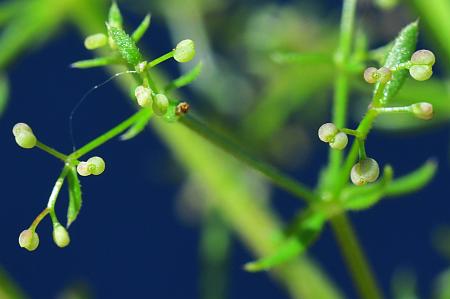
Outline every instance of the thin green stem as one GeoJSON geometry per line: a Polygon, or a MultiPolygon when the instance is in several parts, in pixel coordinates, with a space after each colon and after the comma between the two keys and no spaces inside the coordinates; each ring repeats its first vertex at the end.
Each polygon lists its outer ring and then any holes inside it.
{"type": "Polygon", "coordinates": [[[412,106],[404,106],[400,107],[386,107],[372,108],[376,111],[381,114],[398,113],[412,113],[413,111],[413,110],[412,106]]]}
{"type": "Polygon", "coordinates": [[[54,213],[54,209],[56,201],[62,186],[67,175],[70,169],[70,165],[65,165],[57,180],[56,181],[51,193],[48,201],[47,208],[49,210],[50,214],[54,213]]]}
{"type": "Polygon", "coordinates": [[[360,138],[362,137],[360,132],[356,130],[345,128],[341,128],[343,129],[339,129],[340,131],[345,133],[349,135],[356,136],[354,137],[360,138]]]}
{"type": "Polygon", "coordinates": [[[47,208],[45,208],[34,220],[30,226],[30,228],[32,231],[36,231],[35,230],[41,221],[46,217],[49,212],[49,209],[47,208]]]}
{"type": "Polygon", "coordinates": [[[65,161],[67,160],[67,156],[52,148],[46,145],[39,141],[36,142],[36,147],[46,152],[63,161],[65,161]]]}
{"type": "Polygon", "coordinates": [[[379,299],[383,297],[376,283],[373,275],[370,270],[370,267],[361,247],[358,242],[356,235],[347,216],[344,212],[343,214],[339,214],[330,219],[331,226],[338,242],[343,256],[344,256],[346,263],[360,297],[360,298],[371,299],[379,299]]]}
{"type": "Polygon", "coordinates": [[[180,122],[192,130],[205,138],[226,152],[260,172],[270,179],[274,184],[296,196],[304,199],[310,203],[316,201],[316,195],[306,186],[296,180],[285,174],[284,174],[274,167],[259,160],[249,153],[229,140],[226,139],[218,134],[191,115],[189,114],[179,120],[180,122]]]}
{"type": "Polygon", "coordinates": [[[127,129],[143,116],[147,114],[146,109],[141,109],[130,117],[120,123],[116,126],[105,133],[94,139],[79,149],[74,152],[70,155],[69,155],[68,159],[77,159],[96,148],[125,131],[127,129]]]}
{"type": "Polygon", "coordinates": [[[174,53],[174,51],[171,51],[149,62],[148,65],[149,67],[153,67],[173,57],[174,53]]]}

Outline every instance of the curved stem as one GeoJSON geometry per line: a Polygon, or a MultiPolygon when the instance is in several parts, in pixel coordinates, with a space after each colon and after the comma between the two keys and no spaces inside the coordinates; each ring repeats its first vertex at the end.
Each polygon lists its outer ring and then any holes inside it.
{"type": "Polygon", "coordinates": [[[67,160],[67,156],[52,148],[46,145],[39,141],[36,142],[36,147],[46,152],[63,161],[65,161],[67,160]]]}

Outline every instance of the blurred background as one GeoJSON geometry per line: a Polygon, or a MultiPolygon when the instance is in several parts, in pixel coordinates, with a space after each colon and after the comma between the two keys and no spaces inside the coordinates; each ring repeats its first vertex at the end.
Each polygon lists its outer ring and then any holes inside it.
{"type": "MultiPolygon", "coordinates": [[[[0,298],[203,298],[207,299],[280,298],[357,298],[332,235],[328,228],[306,255],[273,273],[247,273],[242,268],[243,264],[268,252],[274,232],[295,215],[303,204],[285,192],[273,187],[261,176],[182,128],[158,124],[129,141],[113,140],[91,153],[104,157],[108,168],[102,176],[82,178],[84,201],[80,216],[70,229],[72,241],[69,247],[60,250],[52,242],[50,221],[45,220],[38,229],[41,241],[39,249],[31,253],[19,248],[17,237],[44,207],[61,167],[60,162],[38,150],[20,150],[12,139],[11,128],[16,122],[28,122],[41,141],[65,152],[70,152],[69,115],[84,93],[110,76],[105,69],[76,70],[68,67],[72,62],[93,57],[83,46],[84,36],[102,31],[110,2],[100,0],[0,0],[0,149],[2,156],[0,226],[0,298]],[[304,282],[322,294],[305,291],[304,282]]],[[[315,1],[132,0],[118,1],[125,18],[126,29],[135,28],[147,12],[152,13],[152,25],[140,44],[149,56],[155,58],[173,48],[180,39],[190,38],[196,41],[198,55],[195,62],[183,65],[168,61],[159,70],[173,79],[200,61],[204,63],[202,74],[195,83],[181,90],[179,98],[190,103],[193,111],[212,126],[310,186],[314,186],[321,169],[327,163],[327,148],[316,137],[317,128],[330,119],[334,69],[330,62],[337,43],[342,2],[330,0],[315,1]],[[278,54],[285,51],[320,53],[325,58],[319,62],[300,61],[284,63],[278,54]]],[[[379,119],[366,144],[368,153],[382,164],[391,164],[398,175],[407,174],[432,157],[440,163],[434,181],[417,193],[400,198],[384,200],[371,210],[351,214],[355,227],[387,298],[450,298],[450,202],[449,198],[450,40],[450,2],[446,0],[361,0],[358,5],[356,28],[356,52],[364,56],[372,49],[385,45],[408,23],[420,18],[420,38],[418,47],[432,50],[437,58],[434,77],[426,82],[408,81],[396,100],[398,104],[426,101],[434,103],[437,117],[426,123],[408,117],[379,119]]],[[[91,93],[77,111],[73,119],[75,143],[82,145],[132,114],[134,109],[117,80],[91,93]]],[[[370,100],[371,87],[362,80],[362,69],[356,68],[352,82],[349,128],[356,125],[370,100]]],[[[57,203],[58,213],[62,219],[68,204],[65,188],[57,203]]]]}

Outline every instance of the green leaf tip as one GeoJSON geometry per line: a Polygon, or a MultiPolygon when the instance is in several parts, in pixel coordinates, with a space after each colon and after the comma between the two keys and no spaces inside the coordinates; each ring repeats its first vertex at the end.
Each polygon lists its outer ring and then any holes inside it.
{"type": "Polygon", "coordinates": [[[169,91],[171,90],[180,88],[187,85],[191,83],[198,78],[201,73],[203,67],[203,63],[200,61],[195,67],[185,74],[184,74],[178,78],[169,83],[164,89],[165,91],[169,91]]]}
{"type": "Polygon", "coordinates": [[[108,23],[111,27],[122,28],[123,24],[123,19],[119,8],[116,2],[117,1],[112,1],[112,3],[109,12],[108,19],[108,23]]]}
{"type": "Polygon", "coordinates": [[[108,24],[106,24],[110,38],[114,41],[120,54],[125,61],[130,64],[134,66],[142,61],[142,57],[140,52],[133,39],[121,29],[116,27],[111,26],[108,24]]]}
{"type": "MultiPolygon", "coordinates": [[[[415,21],[404,27],[396,38],[392,47],[387,55],[384,66],[389,67],[389,68],[408,61],[415,50],[418,36],[418,21],[415,21]]],[[[395,96],[408,76],[408,70],[399,70],[393,74],[391,80],[386,85],[383,92],[383,96],[381,101],[384,105],[395,96]]],[[[376,86],[378,87],[380,83],[376,86]]]]}
{"type": "Polygon", "coordinates": [[[141,39],[146,32],[150,25],[151,19],[151,15],[149,14],[147,14],[140,24],[134,31],[131,36],[134,41],[137,42],[141,39]]]}

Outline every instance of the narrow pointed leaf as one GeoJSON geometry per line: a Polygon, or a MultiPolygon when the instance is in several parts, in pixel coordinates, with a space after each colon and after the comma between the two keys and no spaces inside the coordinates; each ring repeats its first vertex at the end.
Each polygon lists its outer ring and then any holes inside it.
{"type": "Polygon", "coordinates": [[[82,197],[81,186],[79,181],[77,172],[75,167],[71,167],[67,175],[69,192],[69,204],[67,216],[67,227],[69,227],[76,219],[78,215],[82,205],[82,197]]]}
{"type": "Polygon", "coordinates": [[[169,91],[175,89],[180,88],[189,84],[195,80],[201,73],[202,68],[203,66],[202,62],[199,62],[194,68],[187,73],[174,80],[165,87],[165,91],[169,91]]]}
{"type": "Polygon", "coordinates": [[[308,210],[303,214],[304,216],[297,229],[297,233],[290,236],[284,240],[273,254],[259,260],[245,264],[244,269],[248,271],[253,272],[268,270],[293,258],[306,251],[309,246],[315,241],[322,230],[326,219],[325,215],[319,212],[308,210]]]}
{"type": "Polygon", "coordinates": [[[9,91],[9,83],[7,77],[3,74],[0,73],[0,117],[1,117],[6,107],[8,101],[9,91]]]}
{"type": "MultiPolygon", "coordinates": [[[[416,21],[406,26],[399,34],[395,40],[393,45],[386,58],[385,65],[387,67],[392,67],[401,63],[408,61],[413,53],[416,47],[418,32],[418,22],[416,21]]],[[[404,82],[408,75],[408,70],[401,70],[393,73],[391,80],[386,84],[383,93],[383,97],[381,101],[384,105],[395,96],[404,82]]],[[[380,86],[379,82],[375,90],[380,86]]]]}
{"type": "Polygon", "coordinates": [[[108,26],[109,35],[113,40],[117,46],[119,52],[123,59],[128,63],[134,66],[143,60],[142,59],[141,54],[135,43],[133,39],[121,29],[112,26],[108,26]]]}
{"type": "Polygon", "coordinates": [[[143,115],[140,119],[137,120],[135,124],[128,129],[122,136],[121,134],[120,140],[124,141],[129,140],[133,138],[143,131],[150,120],[153,114],[152,110],[148,109],[148,113],[143,115]]]}
{"type": "Polygon", "coordinates": [[[119,8],[116,2],[114,1],[113,1],[110,8],[108,18],[108,24],[112,27],[118,28],[122,28],[123,26],[123,19],[119,8]]]}
{"type": "Polygon", "coordinates": [[[78,61],[71,64],[70,66],[73,68],[85,69],[88,68],[101,67],[113,64],[117,64],[121,62],[120,58],[116,56],[108,56],[106,57],[102,57],[91,59],[78,61]]]}
{"type": "Polygon", "coordinates": [[[146,16],[140,24],[135,30],[132,34],[132,39],[136,42],[138,42],[143,36],[149,27],[151,20],[151,16],[152,15],[148,14],[146,16]]]}

